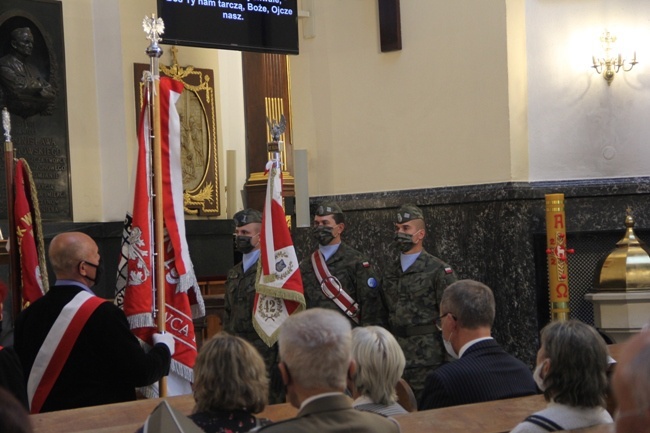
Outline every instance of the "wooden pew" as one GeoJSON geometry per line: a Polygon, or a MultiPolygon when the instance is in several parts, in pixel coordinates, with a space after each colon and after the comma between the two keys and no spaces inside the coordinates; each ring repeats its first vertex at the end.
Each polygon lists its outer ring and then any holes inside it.
{"type": "Polygon", "coordinates": [[[546,403],[542,395],[524,397],[436,409],[428,410],[395,416],[401,426],[402,433],[420,433],[436,431],[443,431],[447,433],[497,433],[508,432],[529,415],[546,407],[546,403]]]}
{"type": "MultiPolygon", "coordinates": [[[[75,409],[30,415],[34,433],[56,433],[93,431],[106,433],[113,432],[133,432],[142,426],[147,417],[163,399],[146,399],[129,402],[75,409]]],[[[294,417],[298,410],[289,404],[281,404],[268,406],[259,416],[276,421],[294,417]]],[[[187,415],[191,413],[194,406],[194,401],[192,395],[186,395],[166,398],[172,407],[187,415]]]]}
{"type": "MultiPolygon", "coordinates": [[[[400,422],[403,433],[419,433],[438,430],[444,427],[445,432],[488,433],[508,432],[529,415],[544,408],[546,404],[542,395],[532,396],[409,413],[394,417],[400,422]]],[[[114,433],[121,432],[133,432],[143,425],[145,420],[162,399],[146,399],[131,402],[39,414],[30,416],[35,433],[82,432],[114,433]]],[[[259,416],[276,421],[291,418],[297,413],[297,409],[287,404],[269,405],[259,416]]],[[[185,414],[190,414],[195,402],[191,395],[166,398],[172,406],[185,414]]],[[[613,423],[572,431],[574,433],[614,433],[613,423]]],[[[616,359],[620,356],[621,344],[609,345],[610,355],[616,359]]]]}
{"type": "MultiPolygon", "coordinates": [[[[545,407],[546,403],[541,395],[526,397],[416,412],[394,417],[401,423],[403,433],[423,433],[444,428],[445,432],[484,433],[508,432],[528,415],[545,407]]],[[[149,415],[162,399],[149,399],[131,402],[30,415],[35,433],[73,433],[90,432],[105,433],[134,432],[141,426],[149,415]]],[[[298,410],[286,403],[268,406],[259,416],[276,421],[294,417],[298,410]]],[[[167,397],[171,406],[186,414],[190,414],[194,404],[192,396],[167,397]]]]}

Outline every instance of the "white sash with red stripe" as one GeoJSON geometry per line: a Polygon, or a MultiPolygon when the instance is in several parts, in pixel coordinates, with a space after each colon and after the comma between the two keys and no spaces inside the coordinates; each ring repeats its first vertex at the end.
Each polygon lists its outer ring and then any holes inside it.
{"type": "Polygon", "coordinates": [[[81,291],[64,307],[49,332],[36,357],[29,376],[27,387],[28,399],[31,413],[39,413],[42,406],[59,376],[74,346],[81,331],[96,308],[106,300],[95,296],[85,291],[81,291]]]}
{"type": "Polygon", "coordinates": [[[359,308],[358,304],[345,290],[338,279],[330,273],[323,255],[320,250],[316,250],[311,256],[311,260],[314,271],[321,287],[322,291],[327,298],[332,300],[351,320],[358,324],[359,320],[358,316],[359,308]]]}

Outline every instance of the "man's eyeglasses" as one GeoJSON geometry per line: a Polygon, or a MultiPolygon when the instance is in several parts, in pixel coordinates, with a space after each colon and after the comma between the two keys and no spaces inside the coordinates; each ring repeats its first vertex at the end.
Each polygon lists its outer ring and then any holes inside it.
{"type": "Polygon", "coordinates": [[[439,331],[442,331],[442,321],[447,315],[451,315],[451,316],[454,320],[458,320],[457,319],[452,313],[448,312],[434,319],[435,326],[436,326],[439,331]]]}

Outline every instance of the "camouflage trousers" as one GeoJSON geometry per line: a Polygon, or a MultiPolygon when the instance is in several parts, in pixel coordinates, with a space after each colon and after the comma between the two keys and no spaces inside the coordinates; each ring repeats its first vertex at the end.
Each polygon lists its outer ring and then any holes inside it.
{"type": "Polygon", "coordinates": [[[407,368],[404,370],[403,377],[408,383],[412,389],[418,402],[419,403],[424,387],[426,378],[429,373],[434,370],[432,366],[428,366],[424,367],[419,367],[407,368]]]}

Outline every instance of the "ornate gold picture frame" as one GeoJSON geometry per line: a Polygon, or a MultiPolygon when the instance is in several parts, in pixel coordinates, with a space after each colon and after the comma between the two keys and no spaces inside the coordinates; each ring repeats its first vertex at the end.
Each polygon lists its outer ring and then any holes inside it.
{"type": "MultiPolygon", "coordinates": [[[[181,150],[184,197],[184,209],[186,214],[220,216],[218,157],[217,135],[214,90],[214,75],[212,70],[178,65],[176,58],[176,48],[172,47],[173,62],[171,66],[160,65],[160,74],[181,81],[185,88],[176,105],[181,120],[181,150]]],[[[149,64],[134,64],[134,73],[136,101],[136,113],[139,113],[143,102],[144,84],[141,79],[144,71],[149,69],[149,64]]]]}

